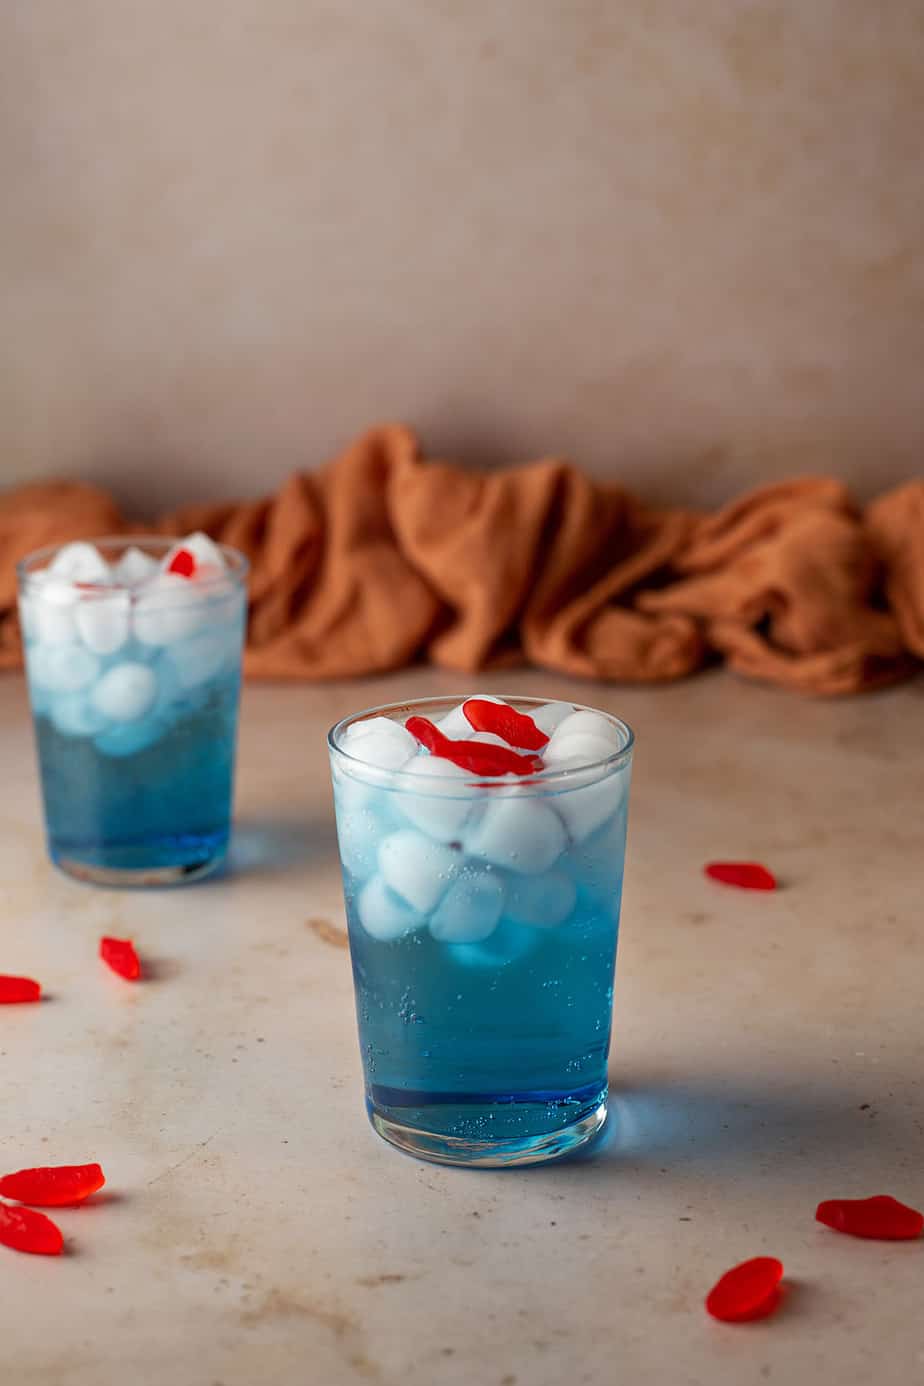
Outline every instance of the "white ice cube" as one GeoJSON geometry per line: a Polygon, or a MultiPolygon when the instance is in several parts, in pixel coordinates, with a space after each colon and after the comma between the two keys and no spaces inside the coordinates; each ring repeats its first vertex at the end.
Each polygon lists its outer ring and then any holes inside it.
{"type": "Polygon", "coordinates": [[[113,578],[108,564],[93,544],[82,542],[74,542],[63,546],[57,553],[47,570],[49,574],[70,583],[109,584],[113,578]]]}
{"type": "Polygon", "coordinates": [[[525,709],[541,732],[550,737],[561,723],[574,712],[573,705],[563,702],[550,702],[538,707],[525,709]]]}
{"type": "Polygon", "coordinates": [[[72,584],[55,578],[39,575],[23,600],[26,611],[25,623],[32,638],[44,644],[63,644],[73,642],[76,636],[75,609],[79,591],[72,584]]]}
{"type": "Polygon", "coordinates": [[[548,768],[565,768],[589,765],[609,758],[622,748],[623,738],[617,726],[602,714],[589,710],[579,710],[564,718],[555,729],[548,743],[541,752],[544,763],[548,768]]]}
{"type": "Polygon", "coordinates": [[[130,598],[127,592],[114,592],[103,595],[81,594],[74,610],[76,626],[82,642],[93,652],[102,655],[114,654],[127,641],[130,631],[131,615],[130,598]]]}
{"type": "Polygon", "coordinates": [[[378,769],[391,770],[401,769],[418,751],[418,743],[403,725],[385,717],[376,717],[352,724],[346,730],[341,743],[343,751],[359,760],[378,769]]]}
{"type": "MultiPolygon", "coordinates": [[[[475,730],[465,715],[463,710],[465,702],[470,700],[466,699],[461,702],[436,723],[439,730],[447,737],[454,740],[464,740],[472,738],[475,730]]],[[[476,694],[470,697],[500,705],[505,705],[504,700],[492,695],[476,694]]]]}
{"type": "Polygon", "coordinates": [[[139,592],[133,614],[134,634],[141,643],[153,646],[167,646],[188,638],[208,623],[213,617],[209,604],[194,583],[187,579],[173,574],[161,573],[145,585],[139,592]]]}
{"type": "Polygon", "coordinates": [[[504,885],[497,872],[467,867],[461,875],[453,881],[430,919],[430,933],[440,942],[455,944],[481,942],[492,933],[500,920],[504,906],[504,885]]]}
{"type": "Polygon", "coordinates": [[[100,662],[97,656],[79,644],[65,644],[29,646],[27,656],[29,679],[41,687],[58,693],[71,693],[78,692],[92,683],[99,673],[100,662]]]}
{"type": "Polygon", "coordinates": [[[476,732],[468,738],[471,741],[479,743],[500,746],[508,749],[512,749],[510,743],[500,736],[494,733],[488,732],[476,732]]]}
{"type": "Polygon", "coordinates": [[[461,854],[410,829],[403,829],[388,835],[381,842],[378,851],[378,864],[382,877],[388,886],[415,910],[425,914],[433,909],[447,889],[462,863],[461,854]]]}
{"type": "Polygon", "coordinates": [[[567,840],[564,827],[558,815],[541,799],[509,794],[488,800],[484,811],[478,815],[465,839],[466,850],[472,855],[520,874],[529,875],[549,870],[565,848],[567,840]]]}
{"type": "Polygon", "coordinates": [[[557,770],[590,766],[608,759],[618,752],[619,747],[607,739],[580,731],[562,737],[556,732],[541,753],[545,769],[557,770]]]}
{"type": "Polygon", "coordinates": [[[77,737],[95,735],[103,729],[106,723],[104,718],[94,706],[91,699],[85,690],[79,693],[56,695],[49,704],[50,717],[57,730],[63,735],[77,737]]]}
{"type": "Polygon", "coordinates": [[[94,707],[106,718],[115,722],[131,722],[143,717],[153,706],[157,696],[157,678],[149,666],[135,662],[126,662],[113,667],[102,676],[93,691],[92,700],[94,707]]]}
{"type": "Polygon", "coordinates": [[[364,885],[357,899],[356,908],[360,924],[369,935],[381,941],[395,940],[423,926],[424,919],[391,891],[380,875],[376,875],[364,885]]]}
{"type": "Polygon", "coordinates": [[[200,569],[204,569],[211,574],[216,570],[224,570],[226,566],[221,550],[209,536],[200,531],[192,533],[174,544],[162,561],[161,567],[163,572],[168,572],[171,564],[177,553],[184,550],[194,557],[196,568],[193,578],[200,569]]]}
{"type": "Polygon", "coordinates": [[[565,861],[566,867],[585,888],[597,893],[611,892],[613,882],[620,874],[624,858],[627,821],[629,778],[627,771],[620,771],[621,783],[615,796],[611,795],[612,814],[604,820],[597,830],[569,851],[565,861]]]}
{"type": "Polygon", "coordinates": [[[450,761],[434,756],[418,755],[404,766],[404,776],[413,776],[420,785],[419,792],[410,789],[406,778],[395,796],[395,807],[405,818],[430,837],[442,842],[451,842],[460,838],[476,802],[476,795],[466,790],[464,782],[470,779],[470,773],[450,761]],[[450,781],[459,781],[459,788],[455,787],[450,781]],[[428,782],[432,782],[432,786],[428,791],[428,782]]]}
{"type": "Polygon", "coordinates": [[[118,584],[124,587],[135,588],[152,578],[159,570],[158,561],[135,546],[130,546],[122,555],[113,568],[113,577],[118,584]]]}
{"type": "Polygon", "coordinates": [[[164,724],[157,716],[152,716],[130,722],[125,722],[111,726],[95,737],[94,745],[101,753],[111,758],[124,758],[148,749],[157,743],[167,730],[164,724]]]}
{"type": "Polygon", "coordinates": [[[508,887],[505,911],[508,917],[515,922],[536,927],[554,927],[567,918],[573,910],[577,899],[577,889],[573,880],[561,871],[552,870],[537,876],[524,876],[513,878],[508,887]]]}
{"type": "Polygon", "coordinates": [[[619,729],[604,715],[591,710],[581,710],[571,713],[560,721],[542,752],[543,761],[548,767],[588,764],[612,755],[622,747],[622,738],[619,729]]]}
{"type": "Polygon", "coordinates": [[[351,876],[360,881],[368,879],[376,869],[379,846],[388,829],[378,814],[368,805],[361,806],[354,810],[347,809],[338,789],[336,823],[340,857],[343,865],[351,876]]]}
{"type": "Polygon", "coordinates": [[[628,776],[624,769],[619,771],[606,773],[603,778],[590,783],[580,784],[554,796],[554,805],[565,824],[572,842],[581,843],[593,835],[601,825],[623,808],[628,789],[628,776]]]}
{"type": "Polygon", "coordinates": [[[193,689],[233,667],[238,658],[240,649],[240,635],[238,627],[225,625],[210,631],[205,631],[172,646],[171,654],[179,683],[184,689],[193,689]]]}
{"type": "Polygon", "coordinates": [[[454,740],[468,739],[473,733],[473,729],[463,713],[463,704],[460,703],[442,718],[435,723],[439,730],[448,738],[454,740]]]}

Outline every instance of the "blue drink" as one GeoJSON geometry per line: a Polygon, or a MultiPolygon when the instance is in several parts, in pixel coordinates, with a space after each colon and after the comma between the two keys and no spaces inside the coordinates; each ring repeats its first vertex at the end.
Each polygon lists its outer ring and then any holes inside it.
{"type": "Polygon", "coordinates": [[[50,858],[62,869],[81,879],[103,884],[138,885],[174,883],[203,875],[222,862],[229,838],[241,655],[246,610],[245,561],[230,550],[219,551],[202,535],[183,542],[200,555],[198,566],[188,577],[163,572],[172,555],[171,540],[143,540],[123,567],[115,559],[126,541],[100,541],[99,546],[75,545],[27,560],[20,573],[20,606],[50,858]]]}
{"type": "MultiPolygon", "coordinates": [[[[418,754],[391,769],[409,747],[394,733],[355,734],[363,719],[343,722],[330,734],[334,791],[368,1111],[377,1131],[398,1146],[427,1158],[458,1164],[519,1164],[560,1156],[590,1138],[605,1120],[613,979],[623,868],[632,735],[622,723],[605,718],[610,737],[601,760],[523,778],[479,778],[437,758],[418,754]]],[[[416,705],[413,711],[460,726],[452,702],[440,699],[416,705]]],[[[508,702],[542,721],[567,708],[517,698],[508,702]]],[[[409,708],[382,709],[399,726],[409,708]]]]}

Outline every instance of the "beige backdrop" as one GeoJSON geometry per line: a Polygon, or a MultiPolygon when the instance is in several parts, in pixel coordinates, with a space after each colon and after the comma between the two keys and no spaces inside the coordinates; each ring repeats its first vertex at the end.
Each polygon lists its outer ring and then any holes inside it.
{"type": "Polygon", "coordinates": [[[868,492],[922,468],[924,336],[924,2],[890,0],[277,0],[7,0],[0,9],[0,450],[4,480],[73,472],[112,482],[134,505],[267,488],[293,467],[315,464],[368,422],[399,417],[419,427],[429,448],[483,464],[560,451],[660,496],[715,501],[760,478],[807,467],[835,471],[868,492]]]}

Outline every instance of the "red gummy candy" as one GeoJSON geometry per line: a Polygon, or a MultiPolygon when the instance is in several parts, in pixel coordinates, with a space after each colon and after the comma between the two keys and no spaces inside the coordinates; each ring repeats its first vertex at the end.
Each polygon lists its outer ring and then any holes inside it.
{"type": "Polygon", "coordinates": [[[0,1244],[22,1252],[46,1255],[60,1255],[63,1248],[63,1237],[57,1225],[44,1215],[22,1207],[13,1207],[0,1203],[0,1244]]]}
{"type": "Polygon", "coordinates": [[[12,1004],[36,1002],[41,999],[41,988],[39,983],[28,978],[0,975],[0,1004],[12,1004]]]}
{"type": "Polygon", "coordinates": [[[463,713],[471,726],[477,731],[494,733],[513,746],[535,751],[541,750],[548,742],[549,738],[537,726],[532,718],[506,705],[475,698],[467,700],[463,705],[463,713]]]}
{"type": "Polygon", "coordinates": [[[413,715],[406,723],[407,730],[434,755],[448,760],[476,776],[495,777],[510,773],[521,775],[534,774],[542,769],[542,759],[535,755],[524,756],[506,748],[485,743],[449,739],[428,719],[413,715]]]}
{"type": "Polygon", "coordinates": [[[181,548],[174,555],[166,570],[169,573],[186,578],[192,577],[196,569],[196,561],[194,556],[189,550],[181,548]]]}
{"type": "Polygon", "coordinates": [[[704,868],[705,874],[712,879],[722,883],[744,889],[771,891],[777,888],[777,881],[771,872],[764,866],[758,863],[729,862],[731,863],[709,863],[704,868]]]}
{"type": "Polygon", "coordinates": [[[705,1306],[711,1316],[724,1322],[745,1322],[769,1316],[777,1307],[780,1297],[780,1282],[784,1273],[783,1265],[777,1258],[763,1256],[750,1259],[732,1268],[722,1276],[707,1296],[705,1306]]]}
{"type": "Polygon", "coordinates": [[[104,936],[100,942],[100,957],[118,975],[128,980],[137,980],[141,974],[140,962],[132,942],[104,936]]]}
{"type": "Polygon", "coordinates": [[[921,1212],[902,1203],[887,1194],[861,1199],[834,1199],[821,1202],[816,1211],[816,1220],[839,1232],[861,1238],[885,1240],[912,1240],[918,1238],[924,1228],[924,1216],[921,1212]]]}
{"type": "Polygon", "coordinates": [[[0,1195],[28,1205],[45,1207],[70,1206],[81,1202],[105,1185],[105,1177],[98,1162],[85,1165],[29,1168],[4,1176],[0,1180],[0,1195]]]}

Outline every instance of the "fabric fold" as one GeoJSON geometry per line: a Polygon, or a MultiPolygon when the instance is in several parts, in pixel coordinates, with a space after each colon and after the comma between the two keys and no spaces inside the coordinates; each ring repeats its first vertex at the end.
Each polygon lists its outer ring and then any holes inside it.
{"type": "Polygon", "coordinates": [[[924,481],[915,480],[884,495],[861,512],[842,483],[826,477],[797,479],[755,489],[713,514],[645,506],[620,485],[591,479],[568,461],[552,458],[483,474],[423,457],[415,434],[399,424],[371,429],[320,471],[293,474],[273,497],[242,502],[183,506],[146,527],[130,524],[105,491],[66,480],[20,487],[0,497],[0,668],[18,665],[21,655],[15,608],[15,561],[40,545],[128,532],[186,533],[198,528],[246,553],[252,564],[246,673],[256,678],[321,679],[386,672],[423,658],[463,673],[525,661],[564,674],[626,682],[659,682],[689,675],[717,656],[748,677],[812,694],[855,693],[909,676],[924,657],[924,481]]]}

